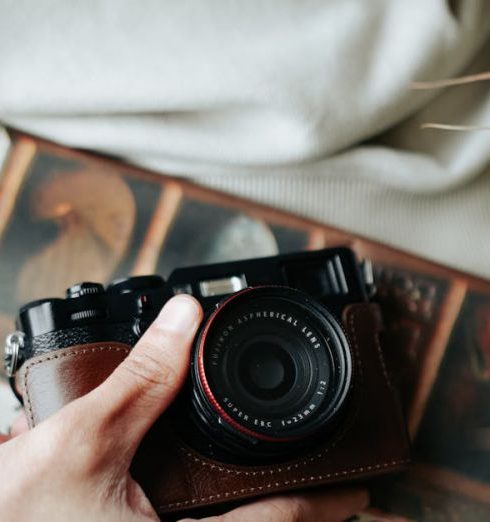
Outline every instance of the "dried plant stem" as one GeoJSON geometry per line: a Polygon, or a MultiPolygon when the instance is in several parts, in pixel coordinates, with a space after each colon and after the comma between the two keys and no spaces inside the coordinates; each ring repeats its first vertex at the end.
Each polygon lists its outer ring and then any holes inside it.
{"type": "MultiPolygon", "coordinates": [[[[442,88],[467,84],[482,81],[490,81],[490,71],[480,73],[456,78],[422,82],[413,82],[410,87],[415,90],[426,90],[442,88]]],[[[455,131],[490,131],[490,126],[466,125],[458,125],[435,123],[428,122],[420,125],[420,129],[433,129],[455,131]]]]}
{"type": "Polygon", "coordinates": [[[489,131],[490,127],[488,126],[461,125],[456,125],[433,123],[424,123],[420,125],[420,129],[434,129],[454,131],[489,131]]]}
{"type": "Polygon", "coordinates": [[[490,71],[480,73],[456,78],[422,82],[412,82],[411,88],[415,90],[424,90],[441,88],[460,85],[481,81],[490,81],[490,71]]]}

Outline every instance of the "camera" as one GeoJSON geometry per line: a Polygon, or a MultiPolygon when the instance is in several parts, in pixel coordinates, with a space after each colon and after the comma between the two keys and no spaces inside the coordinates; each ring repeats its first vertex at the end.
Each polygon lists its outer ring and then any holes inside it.
{"type": "Polygon", "coordinates": [[[20,308],[17,331],[8,337],[6,349],[6,369],[25,407],[31,427],[70,401],[96,387],[115,369],[171,297],[184,292],[198,298],[206,314],[193,346],[189,376],[179,396],[149,432],[133,461],[133,473],[160,514],[185,511],[271,493],[365,478],[404,469],[409,461],[409,444],[398,398],[385,362],[380,338],[382,319],[378,305],[370,301],[374,288],[369,262],[360,265],[351,249],[343,247],[257,259],[176,269],[166,281],[156,275],[132,277],[115,281],[105,288],[101,284],[85,282],[68,288],[66,298],[52,298],[32,302],[20,308]]]}

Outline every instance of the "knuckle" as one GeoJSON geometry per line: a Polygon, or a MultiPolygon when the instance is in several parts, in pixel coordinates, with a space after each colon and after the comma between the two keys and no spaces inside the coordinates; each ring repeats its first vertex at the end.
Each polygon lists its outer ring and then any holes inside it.
{"type": "Polygon", "coordinates": [[[300,498],[294,497],[276,497],[264,502],[261,507],[261,520],[269,522],[274,522],[278,521],[285,522],[300,522],[306,520],[305,516],[306,512],[304,504],[300,498]]]}
{"type": "Polygon", "coordinates": [[[307,507],[303,499],[299,497],[293,497],[285,499],[284,498],[284,502],[277,502],[272,503],[272,506],[275,511],[275,517],[279,516],[279,519],[288,522],[299,522],[307,520],[307,507]]]}
{"type": "Polygon", "coordinates": [[[122,363],[120,367],[122,371],[127,373],[132,381],[143,390],[148,390],[149,388],[164,389],[174,389],[179,381],[177,371],[166,361],[152,354],[152,349],[143,345],[139,345],[138,350],[134,350],[128,358],[122,363]]]}
{"type": "MultiPolygon", "coordinates": [[[[222,515],[217,515],[210,517],[206,519],[206,522],[239,522],[238,518],[234,516],[233,512],[222,515]]],[[[179,520],[179,522],[196,522],[196,519],[185,519],[183,520],[179,520]]]]}
{"type": "Polygon", "coordinates": [[[369,490],[363,489],[358,491],[357,496],[357,504],[359,511],[368,507],[370,502],[370,495],[368,491],[369,490]]]}
{"type": "Polygon", "coordinates": [[[306,520],[307,510],[305,504],[302,500],[298,499],[293,499],[289,504],[286,511],[285,515],[290,517],[287,519],[291,522],[298,522],[306,520]]]}

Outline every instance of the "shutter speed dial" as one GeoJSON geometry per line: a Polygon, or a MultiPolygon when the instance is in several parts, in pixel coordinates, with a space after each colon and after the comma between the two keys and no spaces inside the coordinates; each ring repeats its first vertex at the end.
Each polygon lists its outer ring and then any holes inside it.
{"type": "MultiPolygon", "coordinates": [[[[85,282],[74,285],[66,290],[66,298],[76,299],[85,296],[92,296],[99,295],[104,293],[104,286],[98,283],[88,282],[85,282]]],[[[77,322],[106,317],[102,308],[90,308],[77,311],[70,314],[70,318],[72,321],[77,322]]]]}
{"type": "Polygon", "coordinates": [[[81,297],[87,295],[91,295],[100,294],[104,292],[104,288],[102,284],[98,283],[88,282],[84,282],[72,286],[66,290],[66,298],[76,298],[81,297]]]}

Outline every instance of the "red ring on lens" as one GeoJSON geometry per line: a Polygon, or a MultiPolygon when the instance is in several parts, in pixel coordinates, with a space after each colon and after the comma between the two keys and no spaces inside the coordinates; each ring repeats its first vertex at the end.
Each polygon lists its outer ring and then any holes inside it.
{"type": "Polygon", "coordinates": [[[221,312],[224,307],[237,298],[243,295],[259,288],[279,288],[276,286],[265,286],[250,287],[240,291],[232,295],[221,303],[217,309],[210,315],[200,337],[198,348],[198,374],[202,388],[207,399],[220,417],[237,430],[249,436],[262,440],[272,442],[287,442],[296,440],[302,437],[283,437],[285,438],[274,437],[254,431],[242,425],[230,416],[219,403],[212,391],[209,385],[206,375],[204,365],[204,347],[208,333],[215,320],[217,315],[221,312]]]}

